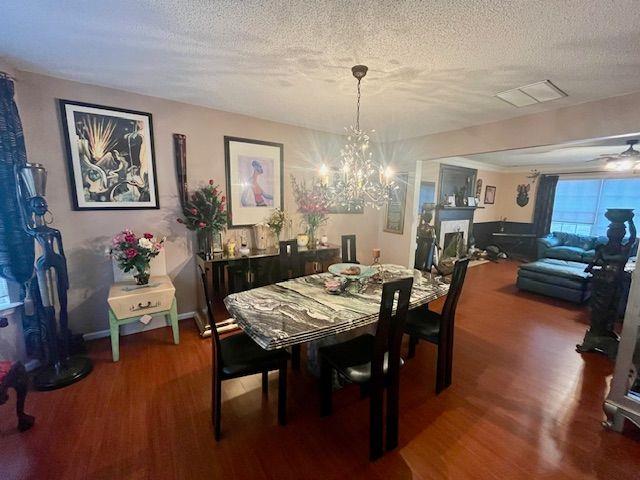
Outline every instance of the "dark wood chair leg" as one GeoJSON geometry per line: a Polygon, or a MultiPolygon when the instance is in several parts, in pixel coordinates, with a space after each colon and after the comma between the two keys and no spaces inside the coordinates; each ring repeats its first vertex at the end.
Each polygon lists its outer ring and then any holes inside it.
{"type": "Polygon", "coordinates": [[[330,364],[326,360],[321,358],[320,392],[321,396],[321,416],[329,416],[332,412],[332,390],[333,370],[330,364]]]}
{"type": "Polygon", "coordinates": [[[408,353],[408,358],[413,358],[415,355],[416,347],[419,341],[418,337],[414,336],[410,336],[409,340],[408,353]]]}
{"type": "Polygon", "coordinates": [[[446,355],[447,357],[446,347],[443,345],[439,345],[437,349],[437,359],[436,382],[436,394],[440,394],[447,387],[446,382],[446,366],[447,362],[446,355]]]}
{"type": "Polygon", "coordinates": [[[221,435],[221,394],[222,382],[217,373],[214,377],[214,385],[213,408],[213,413],[214,435],[215,440],[219,442],[221,435]]]}
{"type": "Polygon", "coordinates": [[[386,450],[392,450],[397,447],[399,434],[399,375],[397,374],[389,379],[389,384],[387,388],[387,401],[386,424],[386,450]]]}
{"type": "Polygon", "coordinates": [[[16,367],[16,376],[15,389],[17,396],[16,411],[18,419],[18,428],[20,432],[26,431],[32,427],[35,421],[34,417],[25,413],[24,408],[26,398],[28,390],[28,378],[26,370],[22,364],[18,364],[16,367]]]}
{"type": "Polygon", "coordinates": [[[383,453],[383,388],[381,384],[372,384],[370,394],[370,460],[373,461],[381,457],[383,453]]]}
{"type": "Polygon", "coordinates": [[[16,406],[16,413],[18,421],[18,431],[23,432],[29,429],[34,425],[35,421],[34,417],[25,413],[24,409],[26,398],[28,391],[28,375],[23,364],[17,363],[13,365],[0,384],[0,405],[6,402],[8,398],[7,392],[8,388],[14,388],[17,397],[16,406]]]}
{"type": "Polygon", "coordinates": [[[301,358],[301,346],[299,345],[295,345],[291,347],[291,359],[292,369],[295,370],[300,370],[301,358]]]}
{"type": "Polygon", "coordinates": [[[280,425],[286,425],[287,421],[287,362],[286,360],[282,362],[279,370],[278,389],[278,420],[280,425]]]}
{"type": "Polygon", "coordinates": [[[268,395],[268,371],[266,370],[262,372],[262,390],[263,394],[268,395]]]}

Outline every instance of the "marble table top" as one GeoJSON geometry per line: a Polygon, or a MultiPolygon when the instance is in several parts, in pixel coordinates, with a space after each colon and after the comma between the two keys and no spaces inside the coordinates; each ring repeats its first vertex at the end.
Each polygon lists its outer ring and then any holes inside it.
{"type": "MultiPolygon", "coordinates": [[[[324,291],[324,281],[334,276],[330,273],[320,273],[291,280],[230,295],[225,298],[224,302],[228,311],[236,320],[239,326],[261,346],[268,350],[276,349],[308,342],[377,322],[379,313],[382,288],[382,284],[370,282],[360,291],[344,293],[340,295],[332,295],[324,291]]],[[[447,294],[449,286],[440,279],[423,276],[414,283],[410,299],[410,309],[433,301],[447,294]]],[[[385,279],[389,280],[414,275],[414,270],[394,265],[384,265],[385,279]]]]}

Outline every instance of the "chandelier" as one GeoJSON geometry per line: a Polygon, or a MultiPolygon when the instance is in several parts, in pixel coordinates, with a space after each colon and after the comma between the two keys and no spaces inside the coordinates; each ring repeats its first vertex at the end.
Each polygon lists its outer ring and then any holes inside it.
{"type": "Polygon", "coordinates": [[[361,83],[368,70],[367,66],[357,65],[351,68],[353,75],[357,80],[357,91],[356,120],[355,125],[345,128],[347,140],[340,152],[340,158],[336,169],[331,169],[323,164],[320,168],[321,183],[326,187],[332,206],[340,211],[361,211],[366,206],[374,207],[378,209],[384,205],[396,188],[392,169],[375,160],[370,148],[370,136],[368,132],[360,129],[360,119],[361,83]]]}

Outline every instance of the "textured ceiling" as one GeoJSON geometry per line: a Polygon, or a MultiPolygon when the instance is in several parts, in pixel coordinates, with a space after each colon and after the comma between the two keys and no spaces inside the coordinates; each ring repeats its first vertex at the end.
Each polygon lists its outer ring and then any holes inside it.
{"type": "MultiPolygon", "coordinates": [[[[564,166],[570,166],[574,164],[585,166],[601,167],[606,163],[602,160],[594,162],[600,155],[620,153],[627,149],[626,141],[632,139],[640,139],[640,133],[631,134],[552,145],[484,153],[455,158],[465,158],[500,167],[564,166]],[[593,162],[588,164],[585,162],[593,162]]],[[[638,149],[637,145],[633,148],[638,149]]]]}
{"type": "Polygon", "coordinates": [[[362,127],[377,130],[380,141],[393,140],[485,123],[640,90],[639,8],[637,0],[545,0],[351,1],[136,1],[61,1],[6,0],[1,4],[0,53],[18,68],[94,84],[108,86],[322,130],[340,132],[353,120],[355,83],[349,68],[356,63],[368,64],[370,71],[363,84],[362,127]],[[569,94],[569,98],[517,109],[493,97],[496,92],[548,78],[569,94]]]}

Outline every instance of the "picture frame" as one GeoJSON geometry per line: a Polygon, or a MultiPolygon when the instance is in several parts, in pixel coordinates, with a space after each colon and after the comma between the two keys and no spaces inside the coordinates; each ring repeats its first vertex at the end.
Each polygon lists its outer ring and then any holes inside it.
{"type": "Polygon", "coordinates": [[[476,198],[473,196],[469,196],[471,197],[467,197],[467,206],[472,207],[476,207],[476,198]]]}
{"type": "Polygon", "coordinates": [[[398,187],[394,191],[391,198],[386,202],[385,217],[385,221],[383,231],[388,233],[403,234],[404,226],[408,182],[409,174],[407,173],[399,173],[394,176],[394,181],[398,187]]]}
{"type": "Polygon", "coordinates": [[[58,101],[65,144],[73,210],[123,210],[160,209],[157,181],[152,117],[151,113],[75,101],[60,99],[58,101]]]}
{"type": "Polygon", "coordinates": [[[276,208],[284,209],[284,148],[282,143],[228,136],[224,136],[224,141],[226,176],[228,223],[229,228],[238,228],[249,227],[263,221],[276,208]]]}
{"type": "Polygon", "coordinates": [[[493,186],[487,185],[485,189],[484,202],[484,204],[491,205],[495,204],[496,188],[497,187],[493,186]]]}

